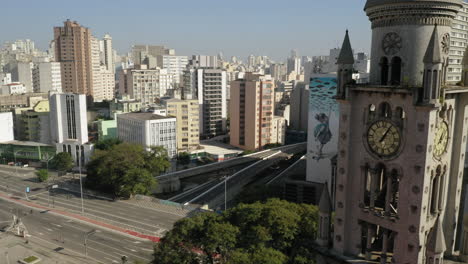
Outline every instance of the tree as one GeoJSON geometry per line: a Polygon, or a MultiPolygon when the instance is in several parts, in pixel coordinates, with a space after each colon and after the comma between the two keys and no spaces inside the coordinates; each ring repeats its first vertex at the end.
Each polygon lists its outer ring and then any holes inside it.
{"type": "Polygon", "coordinates": [[[72,156],[67,152],[62,152],[57,154],[56,154],[52,160],[51,161],[51,167],[59,171],[63,171],[64,172],[69,170],[73,168],[74,164],[72,156]]]}
{"type": "Polygon", "coordinates": [[[201,213],[193,217],[180,220],[175,224],[173,229],[166,234],[155,248],[154,255],[154,263],[162,264],[171,263],[195,263],[210,264],[214,263],[237,264],[271,264],[295,263],[300,264],[302,260],[307,259],[311,264],[310,255],[308,249],[315,238],[317,227],[318,210],[314,205],[296,204],[277,199],[271,199],[263,203],[258,202],[251,204],[241,204],[224,212],[220,215],[213,213],[201,213]]]}
{"type": "Polygon", "coordinates": [[[185,152],[180,152],[177,157],[178,161],[182,164],[186,164],[185,165],[190,163],[191,158],[189,153],[185,152]]]}
{"type": "Polygon", "coordinates": [[[108,150],[112,148],[115,145],[121,144],[122,142],[120,139],[116,138],[110,138],[106,139],[100,140],[95,144],[95,148],[101,150],[108,150]]]}
{"type": "Polygon", "coordinates": [[[156,185],[155,177],[161,172],[167,169],[170,165],[167,153],[163,147],[154,147],[148,152],[140,145],[125,143],[111,146],[109,150],[96,150],[87,166],[87,176],[86,185],[91,188],[111,193],[117,197],[128,198],[136,194],[149,194],[156,185]]]}
{"type": "Polygon", "coordinates": [[[36,175],[40,183],[41,182],[47,181],[48,177],[49,177],[48,172],[46,169],[41,169],[37,171],[36,170],[36,175]]]}

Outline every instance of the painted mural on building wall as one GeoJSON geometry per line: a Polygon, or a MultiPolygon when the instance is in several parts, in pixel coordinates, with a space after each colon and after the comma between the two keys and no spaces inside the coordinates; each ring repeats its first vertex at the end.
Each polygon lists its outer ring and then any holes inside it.
{"type": "Polygon", "coordinates": [[[332,166],[332,159],[336,156],[337,152],[339,121],[339,112],[338,105],[333,97],[336,95],[337,87],[336,78],[328,77],[310,78],[309,103],[309,113],[308,164],[308,171],[307,180],[315,182],[326,183],[331,184],[332,166]]]}

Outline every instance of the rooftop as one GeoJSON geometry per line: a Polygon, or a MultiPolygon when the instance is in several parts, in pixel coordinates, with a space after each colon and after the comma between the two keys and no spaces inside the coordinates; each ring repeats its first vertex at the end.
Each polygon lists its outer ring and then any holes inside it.
{"type": "Polygon", "coordinates": [[[52,145],[37,142],[29,141],[23,141],[14,140],[10,141],[0,142],[0,144],[5,145],[12,145],[27,146],[31,146],[48,147],[52,147],[52,145]]]}
{"type": "Polygon", "coordinates": [[[118,119],[120,117],[132,119],[137,120],[151,120],[170,119],[175,119],[172,117],[168,117],[155,114],[151,113],[128,113],[124,114],[118,115],[118,119]]]}

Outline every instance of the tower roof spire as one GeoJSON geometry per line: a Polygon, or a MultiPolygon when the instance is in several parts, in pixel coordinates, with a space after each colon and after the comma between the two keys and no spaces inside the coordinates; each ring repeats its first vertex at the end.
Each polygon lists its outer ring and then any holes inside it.
{"type": "Polygon", "coordinates": [[[442,63],[442,59],[440,47],[439,42],[439,38],[437,24],[436,24],[427,48],[423,61],[425,63],[430,63],[435,64],[442,63]]]}
{"type": "Polygon", "coordinates": [[[337,60],[337,64],[354,64],[354,57],[349,37],[348,30],[346,30],[346,34],[341,49],[339,56],[337,60]]]}
{"type": "Polygon", "coordinates": [[[321,195],[319,202],[319,211],[323,213],[330,213],[332,209],[331,203],[332,204],[328,190],[328,185],[326,182],[323,186],[323,187],[321,195]]]}
{"type": "Polygon", "coordinates": [[[446,248],[445,238],[444,236],[442,224],[440,220],[440,216],[439,216],[429,236],[429,240],[427,246],[427,250],[435,254],[440,254],[444,252],[445,252],[446,248]]]}

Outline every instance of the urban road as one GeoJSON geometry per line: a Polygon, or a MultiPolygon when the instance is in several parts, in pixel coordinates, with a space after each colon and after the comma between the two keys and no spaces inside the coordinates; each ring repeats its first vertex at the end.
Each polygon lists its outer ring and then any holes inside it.
{"type": "Polygon", "coordinates": [[[76,259],[81,260],[85,263],[121,263],[122,256],[127,256],[131,262],[140,261],[146,263],[151,262],[152,246],[152,242],[138,239],[138,240],[102,229],[99,229],[80,222],[50,214],[46,211],[36,210],[31,210],[31,208],[7,201],[0,200],[0,217],[1,227],[5,228],[12,219],[14,214],[18,215],[28,231],[27,239],[47,246],[56,248],[57,253],[63,249],[67,250],[68,256],[76,259]],[[84,238],[85,233],[89,232],[94,229],[97,232],[87,237],[87,258],[85,254],[84,238]]]}
{"type": "MultiPolygon", "coordinates": [[[[188,212],[183,210],[149,202],[132,200],[126,201],[116,201],[84,194],[84,212],[83,216],[110,225],[115,225],[122,229],[133,231],[153,237],[160,237],[171,228],[176,221],[186,216],[188,212]]],[[[4,166],[0,166],[0,192],[6,194],[17,199],[53,209],[60,210],[77,215],[81,215],[81,204],[80,193],[73,190],[62,189],[61,186],[68,186],[63,182],[57,182],[58,188],[52,190],[50,196],[45,184],[36,182],[34,170],[4,166]],[[26,195],[26,190],[29,186],[30,192],[26,195]]],[[[71,218],[49,213],[45,210],[26,215],[22,219],[31,235],[50,243],[55,243],[59,246],[70,248],[77,252],[83,252],[83,233],[96,228],[96,225],[87,224],[82,221],[75,221],[71,218]],[[56,234],[62,234],[65,243],[58,243],[56,234]]],[[[121,234],[117,232],[103,228],[97,233],[91,236],[92,238],[88,244],[89,255],[103,263],[110,263],[120,259],[122,255],[127,255],[130,259],[144,261],[150,260],[152,252],[152,242],[121,234]]],[[[29,208],[0,199],[0,209],[3,213],[8,212],[13,208],[18,208],[22,211],[29,211],[29,208]]]]}

